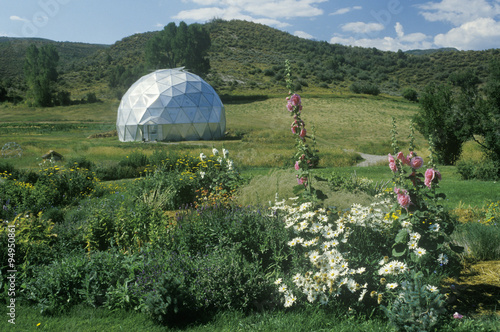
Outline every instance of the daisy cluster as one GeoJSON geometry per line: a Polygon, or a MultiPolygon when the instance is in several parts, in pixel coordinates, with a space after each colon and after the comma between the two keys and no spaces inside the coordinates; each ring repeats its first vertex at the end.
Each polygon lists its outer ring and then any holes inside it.
{"type": "MultiPolygon", "coordinates": [[[[361,301],[366,293],[367,284],[362,285],[354,278],[366,272],[364,267],[351,267],[345,254],[340,248],[340,244],[347,242],[352,230],[348,225],[351,221],[347,218],[341,218],[334,222],[330,222],[326,210],[322,208],[314,210],[311,202],[293,206],[286,206],[283,201],[278,203],[272,208],[274,213],[281,211],[284,215],[285,227],[291,229],[297,236],[287,243],[291,247],[301,247],[306,249],[305,254],[310,268],[307,272],[294,274],[292,281],[296,289],[306,296],[309,302],[314,302],[318,300],[323,304],[328,303],[329,299],[340,295],[343,290],[353,293],[360,292],[359,301],[361,301]]],[[[284,295],[286,308],[290,306],[297,300],[290,288],[279,278],[276,282],[280,292],[284,295]]]]}

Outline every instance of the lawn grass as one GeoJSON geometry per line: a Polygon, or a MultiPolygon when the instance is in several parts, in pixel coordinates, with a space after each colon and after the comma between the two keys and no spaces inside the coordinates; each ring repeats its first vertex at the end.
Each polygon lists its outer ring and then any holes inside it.
{"type": "MultiPolygon", "coordinates": [[[[442,204],[449,209],[454,209],[460,206],[482,207],[486,201],[500,201],[500,183],[494,181],[462,180],[456,170],[456,166],[440,166],[439,169],[442,175],[442,181],[440,182],[438,191],[446,194],[446,199],[442,204]]],[[[262,200],[258,203],[264,203],[273,200],[276,190],[285,186],[290,187],[286,190],[282,189],[280,193],[285,193],[290,196],[292,186],[296,184],[293,181],[293,175],[288,177],[288,183],[283,181],[283,175],[278,176],[275,170],[269,168],[246,169],[241,174],[246,178],[261,177],[263,185],[258,187],[260,199],[262,200]]],[[[363,167],[350,166],[346,167],[341,167],[321,168],[313,170],[313,174],[323,178],[328,178],[332,172],[343,175],[356,173],[357,177],[365,177],[379,183],[391,180],[392,174],[388,166],[375,166],[363,167]]],[[[350,194],[350,199],[361,198],[350,194]]],[[[286,198],[281,195],[280,199],[286,198]]],[[[289,168],[291,174],[294,172],[289,168]]],[[[244,203],[250,204],[248,200],[244,203]]]]}
{"type": "MultiPolygon", "coordinates": [[[[65,107],[39,108],[31,108],[24,106],[9,106],[5,104],[0,109],[0,146],[13,141],[21,145],[25,154],[22,159],[12,161],[23,167],[33,167],[38,164],[41,155],[50,150],[56,150],[68,158],[87,156],[99,161],[117,161],[133,150],[150,151],[158,148],[165,149],[186,149],[198,154],[203,149],[209,149],[213,146],[223,146],[232,152],[232,157],[237,164],[243,167],[279,167],[290,164],[290,155],[294,148],[294,140],[290,132],[291,119],[285,105],[284,93],[283,97],[272,97],[246,102],[242,100],[226,103],[227,139],[218,141],[181,142],[173,144],[144,144],[140,142],[121,143],[117,137],[95,138],[88,138],[90,135],[107,132],[115,128],[118,101],[114,101],[65,107]],[[42,131],[37,125],[45,126],[42,131]],[[14,126],[21,124],[25,127],[14,126]]],[[[356,154],[344,152],[344,148],[367,153],[384,153],[390,149],[391,116],[395,117],[403,133],[400,138],[403,146],[407,140],[405,131],[418,106],[398,98],[387,97],[343,96],[324,95],[303,99],[303,117],[310,135],[314,124],[321,161],[320,166],[327,167],[354,165],[358,160],[356,154]]],[[[425,140],[417,134],[417,144],[425,148],[425,140]]]]}
{"type": "MultiPolygon", "coordinates": [[[[140,331],[187,331],[191,332],[202,331],[230,332],[263,331],[273,332],[278,331],[312,331],[361,332],[368,331],[379,332],[396,331],[388,322],[377,318],[354,315],[350,315],[346,312],[333,312],[315,307],[290,310],[277,310],[258,313],[244,314],[238,311],[224,311],[215,316],[213,320],[205,323],[193,323],[187,326],[179,327],[168,327],[157,325],[148,319],[146,315],[131,311],[111,311],[104,308],[92,308],[81,305],[72,308],[69,312],[56,316],[42,316],[36,308],[25,306],[18,307],[16,311],[16,325],[12,325],[3,320],[0,325],[2,331],[43,331],[70,332],[127,331],[131,332],[140,331]]],[[[450,320],[440,326],[437,331],[469,332],[480,331],[496,331],[500,324],[500,318],[492,316],[473,318],[466,318],[462,320],[450,320]]]]}

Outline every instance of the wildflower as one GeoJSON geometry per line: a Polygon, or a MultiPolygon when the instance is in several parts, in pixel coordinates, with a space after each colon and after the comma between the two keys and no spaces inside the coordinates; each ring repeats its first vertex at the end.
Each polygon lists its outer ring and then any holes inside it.
{"type": "Polygon", "coordinates": [[[410,161],[410,166],[415,170],[416,170],[422,167],[423,163],[423,158],[418,156],[413,158],[410,161]]]}
{"type": "Polygon", "coordinates": [[[426,250],[423,248],[419,248],[415,249],[415,252],[418,257],[421,257],[426,254],[426,250]]]}
{"type": "Polygon", "coordinates": [[[462,315],[457,312],[456,311],[453,315],[453,318],[456,319],[462,319],[463,317],[463,315],[462,315]]]}
{"type": "Polygon", "coordinates": [[[200,153],[200,159],[201,161],[205,161],[207,157],[206,156],[204,153],[200,153]]]}
{"type": "Polygon", "coordinates": [[[397,167],[395,163],[396,162],[390,162],[389,165],[390,169],[394,172],[398,171],[397,170],[397,167]]]}
{"type": "Polygon", "coordinates": [[[417,232],[412,232],[414,233],[410,233],[410,236],[411,240],[416,241],[418,241],[421,237],[421,235],[417,232]]]}
{"type": "Polygon", "coordinates": [[[433,224],[429,226],[429,230],[433,232],[438,232],[440,228],[440,225],[436,223],[434,224],[433,224]]]}
{"type": "Polygon", "coordinates": [[[228,158],[229,152],[229,151],[224,148],[222,151],[223,151],[223,154],[224,158],[228,158]]]}
{"type": "Polygon", "coordinates": [[[293,294],[289,293],[288,292],[285,296],[285,302],[284,306],[286,307],[290,307],[296,300],[296,299],[293,294]]]}
{"type": "Polygon", "coordinates": [[[296,161],[295,166],[295,170],[297,170],[297,172],[300,168],[299,163],[300,162],[296,161]]]}
{"type": "Polygon", "coordinates": [[[397,198],[398,202],[402,208],[408,209],[408,208],[411,203],[411,201],[410,196],[406,193],[401,193],[401,192],[397,194],[397,198]]]}
{"type": "Polygon", "coordinates": [[[300,106],[301,104],[301,97],[297,94],[293,94],[289,99],[289,103],[290,103],[294,106],[300,106]]]}
{"type": "Polygon", "coordinates": [[[282,280],[282,278],[278,278],[274,283],[276,285],[277,285],[281,284],[282,280]]]}
{"type": "Polygon", "coordinates": [[[398,284],[399,283],[389,283],[386,285],[387,289],[393,289],[397,288],[398,284]]]}
{"type": "Polygon", "coordinates": [[[300,134],[298,135],[302,138],[304,138],[306,136],[307,132],[305,128],[302,128],[300,134]]]}
{"type": "Polygon", "coordinates": [[[213,147],[212,152],[214,156],[218,156],[219,155],[219,151],[215,148],[214,149],[213,147]]]}
{"type": "Polygon", "coordinates": [[[448,258],[446,254],[441,253],[441,254],[438,255],[438,259],[437,260],[440,264],[445,265],[448,263],[448,258]]]}
{"type": "Polygon", "coordinates": [[[361,302],[362,301],[364,297],[367,292],[367,289],[366,288],[362,290],[358,299],[358,302],[361,302]]]}
{"type": "Polygon", "coordinates": [[[278,289],[279,292],[284,293],[287,289],[287,288],[286,284],[282,284],[278,289]]]}
{"type": "Polygon", "coordinates": [[[438,288],[435,286],[431,285],[427,285],[426,288],[428,290],[431,292],[438,292],[438,288]]]}

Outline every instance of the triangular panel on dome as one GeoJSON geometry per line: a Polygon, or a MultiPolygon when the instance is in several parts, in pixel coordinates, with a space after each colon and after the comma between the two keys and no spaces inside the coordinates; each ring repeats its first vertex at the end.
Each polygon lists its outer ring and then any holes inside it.
{"type": "Polygon", "coordinates": [[[211,140],[215,138],[220,138],[218,137],[217,137],[212,134],[209,126],[208,123],[204,123],[205,127],[202,136],[201,134],[201,139],[206,140],[211,140]]]}
{"type": "Polygon", "coordinates": [[[174,97],[177,96],[184,95],[184,91],[174,86],[172,86],[171,91],[172,89],[172,94],[174,97]]]}
{"type": "Polygon", "coordinates": [[[164,104],[160,96],[156,96],[156,100],[153,101],[149,106],[149,108],[162,109],[164,108],[164,104]]]}
{"type": "Polygon", "coordinates": [[[175,121],[175,123],[190,123],[192,122],[187,115],[184,110],[185,109],[180,109],[177,117],[175,121]]]}
{"type": "Polygon", "coordinates": [[[186,93],[185,96],[186,98],[190,98],[189,99],[194,105],[199,106],[200,106],[200,103],[201,93],[186,93]]]}
{"type": "Polygon", "coordinates": [[[171,76],[172,87],[182,83],[186,81],[186,74],[181,72],[180,72],[171,76]]]}
{"type": "Polygon", "coordinates": [[[178,141],[182,140],[182,136],[179,132],[177,126],[174,124],[170,125],[164,125],[163,128],[163,132],[165,139],[165,140],[174,141],[178,141]]]}
{"type": "Polygon", "coordinates": [[[209,121],[211,112],[212,112],[212,108],[210,107],[199,107],[199,111],[203,116],[206,120],[204,121],[208,122],[209,121]]]}
{"type": "Polygon", "coordinates": [[[160,84],[165,85],[171,87],[172,85],[172,80],[170,75],[166,75],[168,76],[163,76],[158,79],[157,82],[160,84]]]}
{"type": "Polygon", "coordinates": [[[210,107],[211,109],[212,105],[207,99],[204,95],[200,95],[198,106],[199,104],[199,107],[210,107]]]}
{"type": "Polygon", "coordinates": [[[195,115],[193,119],[193,123],[204,123],[208,122],[208,118],[203,114],[199,108],[197,108],[196,111],[195,115]]]}
{"type": "Polygon", "coordinates": [[[212,137],[217,138],[221,137],[221,131],[219,123],[208,123],[209,127],[212,134],[212,137]]]}
{"type": "Polygon", "coordinates": [[[174,122],[171,117],[169,113],[170,112],[164,111],[160,114],[160,118],[162,119],[160,123],[167,124],[172,124],[174,122]]]}
{"type": "Polygon", "coordinates": [[[164,104],[164,107],[168,109],[173,109],[173,108],[177,109],[181,106],[178,101],[178,97],[173,97],[167,102],[169,103],[164,104]]]}
{"type": "Polygon", "coordinates": [[[189,124],[178,124],[179,128],[179,131],[185,140],[199,140],[200,138],[199,134],[197,132],[191,123],[187,123],[189,124]]]}
{"type": "MultiPolygon", "coordinates": [[[[206,123],[193,123],[193,126],[197,133],[200,138],[203,138],[206,130],[208,129],[208,124],[206,123]]],[[[210,133],[209,129],[208,132],[210,133]]]]}
{"type": "Polygon", "coordinates": [[[214,123],[218,123],[220,120],[220,113],[216,111],[213,110],[210,115],[209,121],[207,122],[214,123]]]}
{"type": "Polygon", "coordinates": [[[151,117],[155,118],[160,117],[163,112],[164,108],[163,107],[159,108],[155,107],[149,107],[148,110],[151,115],[151,117]]]}
{"type": "Polygon", "coordinates": [[[180,108],[167,108],[166,111],[167,115],[168,114],[172,121],[172,123],[176,123],[176,120],[178,115],[181,110],[180,108]]]}
{"type": "Polygon", "coordinates": [[[182,108],[184,111],[190,122],[194,122],[195,117],[198,109],[196,108],[198,107],[182,107],[182,108]]]}

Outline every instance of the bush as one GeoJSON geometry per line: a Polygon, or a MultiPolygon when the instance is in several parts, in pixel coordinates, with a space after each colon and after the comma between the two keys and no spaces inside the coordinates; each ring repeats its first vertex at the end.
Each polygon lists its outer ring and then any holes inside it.
{"type": "Polygon", "coordinates": [[[410,88],[406,88],[402,93],[403,98],[407,99],[408,100],[414,102],[418,102],[418,93],[414,90],[410,88]]]}
{"type": "Polygon", "coordinates": [[[493,161],[489,160],[480,161],[466,160],[459,160],[456,165],[458,172],[463,180],[472,180],[472,179],[489,181],[492,180],[498,180],[499,177],[498,172],[498,167],[493,161]]]}
{"type": "Polygon", "coordinates": [[[31,276],[26,280],[25,295],[28,300],[40,307],[43,314],[49,314],[62,313],[74,305],[82,303],[92,306],[100,306],[105,302],[107,292],[134,276],[137,263],[137,257],[125,255],[113,249],[105,252],[96,252],[89,255],[83,252],[75,252],[46,266],[39,266],[35,268],[31,276]]]}
{"type": "Polygon", "coordinates": [[[394,325],[398,331],[418,332],[423,331],[431,331],[439,322],[440,317],[445,311],[445,305],[444,296],[437,291],[432,291],[422,280],[418,275],[413,277],[413,280],[406,281],[402,291],[401,291],[390,305],[386,307],[382,307],[392,325],[394,325]]]}
{"type": "Polygon", "coordinates": [[[367,94],[376,96],[376,95],[380,94],[380,90],[378,86],[372,83],[359,82],[355,82],[350,85],[349,89],[354,93],[359,94],[367,94]]]}

